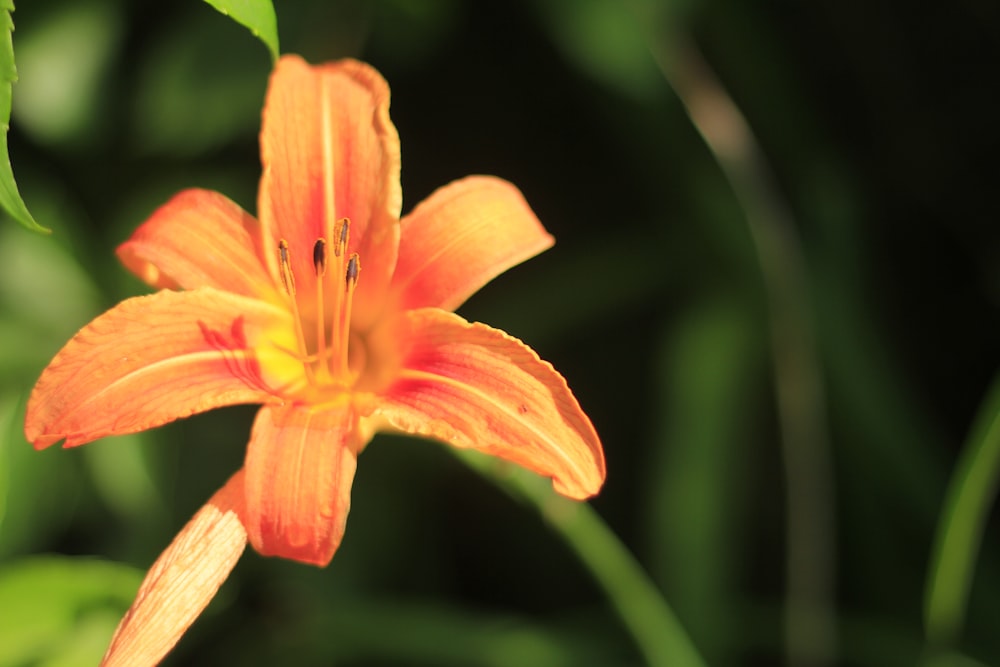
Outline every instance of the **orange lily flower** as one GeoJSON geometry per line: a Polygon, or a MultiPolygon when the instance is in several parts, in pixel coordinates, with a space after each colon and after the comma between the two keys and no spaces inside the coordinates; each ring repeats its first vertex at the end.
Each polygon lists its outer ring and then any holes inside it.
{"type": "Polygon", "coordinates": [[[243,468],[200,510],[152,567],[104,658],[107,665],[158,663],[210,601],[249,542],[259,553],[324,566],[333,558],[344,531],[357,456],[378,430],[414,434],[494,455],[551,478],[556,491],[579,500],[597,493],[606,474],[599,438],[561,376],[525,344],[499,330],[467,321],[451,312],[494,276],[550,247],[553,241],[513,185],[493,177],[468,177],[440,188],[401,220],[399,139],[388,113],[389,87],[375,69],[351,59],[312,68],[298,57],[282,57],[269,82],[261,134],[262,164],[257,220],[221,194],[202,190],[185,190],[155,212],[117,251],[125,265],[160,292],[126,300],[83,327],[46,368],[29,398],[25,432],[37,449],[63,441],[68,448],[105,436],[140,431],[219,406],[262,403],[254,423],[243,468]]]}

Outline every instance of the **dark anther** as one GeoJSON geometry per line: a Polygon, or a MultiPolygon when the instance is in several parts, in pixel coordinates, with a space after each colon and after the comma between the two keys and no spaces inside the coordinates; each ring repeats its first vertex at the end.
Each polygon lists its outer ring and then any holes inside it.
{"type": "Polygon", "coordinates": [[[339,239],[335,251],[336,256],[340,256],[346,249],[350,224],[349,218],[343,218],[340,222],[340,228],[339,239]]]}
{"type": "Polygon", "coordinates": [[[313,250],[313,258],[315,270],[318,277],[322,277],[325,273],[326,269],[326,240],[320,237],[315,243],[313,250]]]}
{"type": "Polygon", "coordinates": [[[357,282],[360,269],[358,254],[354,253],[350,258],[346,270],[346,279],[348,286],[357,282]]]}
{"type": "Polygon", "coordinates": [[[295,286],[294,277],[291,270],[288,244],[283,238],[279,242],[279,269],[281,280],[286,291],[290,296],[295,296],[295,286]]]}

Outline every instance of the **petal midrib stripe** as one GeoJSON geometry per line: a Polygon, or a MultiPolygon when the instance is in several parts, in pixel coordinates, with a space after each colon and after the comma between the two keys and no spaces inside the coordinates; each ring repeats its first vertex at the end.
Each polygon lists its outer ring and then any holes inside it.
{"type": "MultiPolygon", "coordinates": [[[[203,361],[217,361],[225,365],[226,361],[226,354],[230,354],[234,357],[243,361],[254,358],[252,352],[248,350],[230,350],[226,353],[215,350],[204,350],[171,357],[146,364],[119,377],[95,393],[90,395],[75,408],[82,411],[87,405],[97,401],[123,384],[133,380],[138,376],[170,368],[173,364],[184,365],[193,365],[203,361]]],[[[252,388],[246,381],[231,373],[223,374],[239,380],[248,387],[252,388]]],[[[258,388],[259,393],[266,394],[264,390],[258,388]]]]}
{"type": "Polygon", "coordinates": [[[444,384],[470,393],[482,399],[487,403],[492,405],[517,423],[521,423],[529,432],[537,436],[540,441],[549,443],[551,447],[567,465],[575,471],[579,480],[585,480],[589,478],[580,466],[564,450],[555,440],[531,423],[526,421],[523,416],[508,407],[498,403],[489,395],[474,385],[463,382],[450,377],[416,369],[402,369],[398,378],[444,384]]]}

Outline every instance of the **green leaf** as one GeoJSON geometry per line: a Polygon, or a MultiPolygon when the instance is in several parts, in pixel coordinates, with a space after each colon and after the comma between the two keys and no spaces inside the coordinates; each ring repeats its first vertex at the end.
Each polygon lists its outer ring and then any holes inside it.
{"type": "Polygon", "coordinates": [[[269,50],[274,61],[278,60],[280,53],[276,15],[271,0],[204,0],[220,12],[246,27],[258,38],[262,41],[269,50]]]}
{"type": "Polygon", "coordinates": [[[19,193],[13,174],[12,166],[9,158],[7,136],[11,111],[12,85],[17,79],[12,41],[13,23],[11,12],[15,9],[12,0],[0,0],[0,207],[26,227],[35,231],[46,233],[50,231],[37,223],[28,210],[19,193]]]}

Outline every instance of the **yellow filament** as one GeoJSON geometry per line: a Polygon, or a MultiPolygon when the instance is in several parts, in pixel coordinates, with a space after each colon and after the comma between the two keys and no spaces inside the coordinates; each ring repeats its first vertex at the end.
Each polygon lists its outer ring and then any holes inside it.
{"type": "Polygon", "coordinates": [[[288,246],[286,240],[280,238],[279,245],[279,258],[280,276],[284,287],[289,296],[294,299],[296,292],[294,276],[291,270],[288,246]]]}
{"type": "Polygon", "coordinates": [[[294,276],[291,267],[288,243],[282,238],[279,242],[279,266],[281,279],[288,296],[292,313],[298,347],[302,351],[303,359],[303,367],[309,383],[314,383],[315,379],[308,357],[308,352],[302,327],[301,318],[297,305],[294,276]]]}
{"type": "MultiPolygon", "coordinates": [[[[347,353],[349,330],[349,317],[345,320],[343,316],[344,302],[343,290],[334,288],[332,298],[331,344],[335,349],[330,359],[331,373],[333,377],[340,378],[345,377],[344,370],[339,361],[339,357],[346,357],[347,353]]],[[[350,222],[348,218],[343,218],[335,230],[334,249],[335,261],[330,273],[339,280],[345,275],[345,253],[350,237],[350,222]]]]}
{"type": "Polygon", "coordinates": [[[361,271],[358,253],[347,254],[350,232],[350,221],[345,217],[335,228],[333,241],[334,258],[331,265],[327,250],[328,240],[322,237],[316,241],[313,250],[313,262],[316,276],[315,299],[315,354],[311,354],[304,333],[302,314],[299,308],[288,242],[283,239],[279,240],[279,274],[288,299],[294,326],[295,339],[299,352],[285,351],[302,363],[307,384],[315,387],[335,383],[346,386],[351,383],[349,361],[350,322],[354,291],[361,271]],[[344,281],[343,288],[338,283],[333,289],[326,289],[324,285],[328,274],[344,281]],[[331,316],[328,342],[326,317],[328,310],[331,316]],[[325,303],[328,297],[332,303],[325,303]]]}
{"type": "Polygon", "coordinates": [[[316,286],[316,331],[318,367],[318,378],[320,382],[330,381],[330,375],[326,359],[327,351],[324,288],[326,269],[326,239],[318,239],[314,247],[314,263],[317,275],[316,286]]]}
{"type": "Polygon", "coordinates": [[[344,305],[342,310],[337,313],[337,319],[340,324],[340,329],[345,332],[345,337],[340,346],[340,357],[338,361],[338,369],[342,377],[346,377],[350,374],[349,363],[349,327],[353,300],[353,296],[361,268],[358,253],[352,253],[348,262],[345,274],[344,305]]]}

